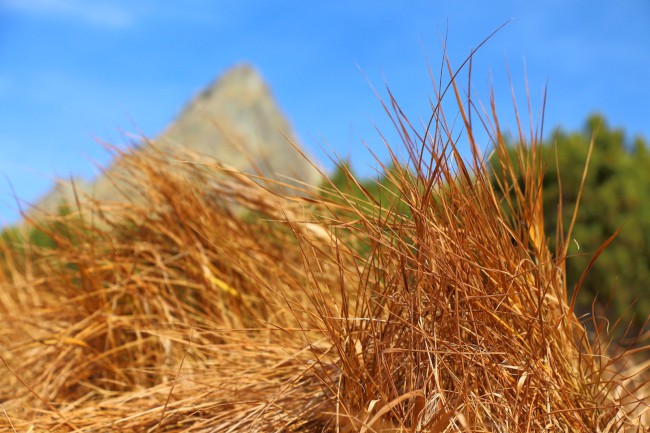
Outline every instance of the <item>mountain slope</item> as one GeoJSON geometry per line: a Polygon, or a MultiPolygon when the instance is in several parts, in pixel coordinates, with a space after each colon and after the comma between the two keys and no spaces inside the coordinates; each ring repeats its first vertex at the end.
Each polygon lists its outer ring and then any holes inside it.
{"type": "Polygon", "coordinates": [[[199,157],[199,162],[211,162],[216,160],[222,163],[252,174],[259,174],[270,179],[286,182],[290,179],[300,183],[317,184],[319,177],[318,171],[297,152],[294,146],[299,146],[293,130],[276,103],[269,88],[256,70],[248,65],[239,65],[229,70],[192,100],[158,138],[145,142],[118,158],[93,183],[80,179],[74,180],[74,189],[69,181],[62,181],[32,208],[30,216],[35,216],[54,213],[63,202],[74,203],[74,190],[80,196],[106,201],[123,201],[126,195],[133,197],[128,191],[124,179],[129,177],[124,168],[124,158],[158,148],[174,156],[188,150],[199,157]]]}

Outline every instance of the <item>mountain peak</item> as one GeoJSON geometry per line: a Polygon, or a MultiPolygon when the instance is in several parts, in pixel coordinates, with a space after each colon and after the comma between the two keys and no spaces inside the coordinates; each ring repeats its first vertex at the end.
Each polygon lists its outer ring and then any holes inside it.
{"type": "Polygon", "coordinates": [[[279,175],[292,178],[302,182],[314,183],[318,175],[315,169],[296,152],[292,144],[298,144],[294,131],[279,107],[265,81],[255,68],[247,64],[242,64],[228,70],[218,79],[201,92],[184,108],[176,119],[155,141],[158,145],[171,150],[180,146],[216,159],[247,172],[260,170],[262,175],[276,180],[279,175]]]}
{"type": "Polygon", "coordinates": [[[229,89],[249,89],[267,87],[261,75],[253,65],[246,63],[241,63],[227,70],[202,92],[199,96],[208,98],[213,93],[218,93],[220,89],[226,88],[229,89]]]}
{"type": "Polygon", "coordinates": [[[247,63],[242,63],[229,69],[201,91],[185,108],[183,112],[191,106],[199,101],[210,101],[214,99],[221,100],[228,98],[228,94],[235,94],[240,98],[246,95],[253,95],[257,97],[271,97],[271,93],[259,72],[251,65],[247,63]]]}
{"type": "MultiPolygon", "coordinates": [[[[299,183],[316,184],[320,178],[319,172],[292,147],[299,145],[292,128],[278,106],[268,86],[255,68],[248,64],[240,64],[230,69],[193,98],[160,136],[153,140],[154,145],[173,155],[187,149],[207,160],[215,160],[244,171],[284,182],[291,178],[299,183]]],[[[121,162],[119,158],[93,182],[84,187],[84,191],[90,191],[93,198],[99,200],[119,201],[121,162]]],[[[56,207],[63,201],[74,202],[73,190],[69,182],[62,182],[34,207],[40,211],[50,214],[57,211],[56,207]]],[[[132,151],[145,153],[153,145],[146,141],[141,147],[132,151]]]]}

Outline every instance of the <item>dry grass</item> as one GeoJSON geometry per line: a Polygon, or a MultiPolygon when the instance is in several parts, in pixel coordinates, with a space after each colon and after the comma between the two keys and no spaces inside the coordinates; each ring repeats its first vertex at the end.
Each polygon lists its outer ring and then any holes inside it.
{"type": "MultiPolygon", "coordinates": [[[[244,175],[221,166],[172,161],[161,153],[130,159],[130,181],[144,196],[130,204],[93,203],[94,212],[66,216],[66,231],[53,232],[58,249],[17,251],[4,244],[0,276],[2,369],[0,393],[2,431],[263,432],[591,432],[648,431],[647,365],[633,362],[630,353],[607,354],[604,338],[590,339],[573,312],[563,275],[565,255],[550,253],[544,238],[540,192],[544,163],[537,152],[538,134],[521,135],[531,152],[521,152],[518,161],[509,160],[495,110],[483,118],[505,170],[495,190],[476,145],[471,162],[462,161],[455,146],[459,132],[450,127],[438,104],[428,127],[412,128],[391,97],[389,108],[410,157],[408,166],[392,172],[395,200],[408,208],[408,214],[368,197],[361,200],[333,191],[339,200],[326,200],[305,190],[293,197],[276,195],[244,175]],[[524,173],[519,183],[514,172],[524,173]]],[[[472,145],[471,104],[463,104],[453,78],[447,92],[457,97],[460,121],[472,145]]]]}

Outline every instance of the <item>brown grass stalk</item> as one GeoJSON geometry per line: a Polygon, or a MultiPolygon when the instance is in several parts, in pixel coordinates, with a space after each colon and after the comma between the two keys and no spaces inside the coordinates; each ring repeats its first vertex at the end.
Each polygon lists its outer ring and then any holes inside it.
{"type": "Polygon", "coordinates": [[[494,101],[489,114],[479,114],[469,96],[465,102],[456,71],[447,66],[462,128],[472,143],[471,165],[460,156],[457,127],[449,123],[440,103],[434,104],[430,124],[419,130],[410,123],[392,95],[385,107],[400,132],[409,160],[395,160],[384,202],[367,193],[361,199],[331,187],[325,198],[316,191],[296,191],[296,195],[278,194],[274,184],[214,163],[190,163],[193,155],[169,155],[159,151],[124,156],[130,201],[110,203],[80,199],[76,211],[56,221],[67,229],[48,231],[58,245],[53,249],[0,245],[0,343],[7,368],[0,378],[0,401],[6,416],[0,423],[4,431],[261,432],[593,432],[646,431],[650,425],[647,365],[634,362],[629,352],[609,353],[607,343],[592,340],[573,313],[564,275],[564,255],[553,256],[544,237],[540,194],[543,172],[538,135],[517,134],[523,145],[515,161],[510,158],[494,101]],[[484,124],[502,168],[495,182],[485,159],[479,152],[473,125],[484,124]]]}

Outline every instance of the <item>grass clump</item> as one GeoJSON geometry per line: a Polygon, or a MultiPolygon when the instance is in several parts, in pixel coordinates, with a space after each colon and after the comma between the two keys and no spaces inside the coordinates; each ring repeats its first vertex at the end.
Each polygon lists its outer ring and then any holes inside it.
{"type": "Polygon", "coordinates": [[[456,94],[459,119],[474,151],[470,162],[462,160],[456,147],[459,132],[450,126],[440,104],[435,105],[429,126],[419,130],[410,124],[392,98],[389,113],[399,128],[409,157],[406,162],[393,159],[384,193],[392,200],[379,201],[361,187],[352,195],[331,185],[327,192],[299,191],[294,196],[276,194],[266,183],[218,164],[191,164],[187,155],[172,158],[159,151],[129,158],[127,175],[140,198],[127,204],[83,202],[92,209],[58,217],[68,230],[48,233],[57,248],[22,248],[19,255],[5,242],[0,265],[0,338],[4,371],[0,378],[4,431],[24,431],[357,432],[401,432],[648,431],[647,363],[633,362],[631,351],[609,351],[606,335],[591,336],[574,313],[564,274],[566,255],[550,253],[545,236],[540,190],[544,163],[537,152],[540,136],[531,134],[519,159],[510,159],[494,107],[483,119],[502,165],[498,188],[493,186],[484,158],[477,149],[469,114],[473,104],[462,104],[454,73],[450,81],[438,98],[456,94]]]}

